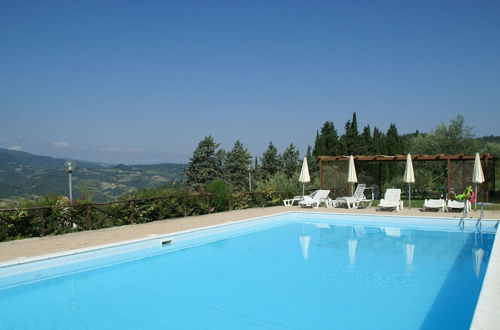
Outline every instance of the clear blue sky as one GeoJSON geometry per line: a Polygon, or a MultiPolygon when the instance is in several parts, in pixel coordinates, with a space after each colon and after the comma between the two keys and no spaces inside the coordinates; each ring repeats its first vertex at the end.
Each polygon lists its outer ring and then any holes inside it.
{"type": "Polygon", "coordinates": [[[385,131],[393,121],[401,133],[432,130],[441,122],[447,123],[460,112],[476,135],[500,135],[500,1],[237,1],[101,1],[34,1],[2,0],[0,4],[0,146],[39,154],[116,163],[186,162],[199,141],[209,133],[228,150],[238,138],[255,155],[260,156],[272,140],[281,151],[293,141],[302,153],[314,140],[316,132],[326,120],[332,120],[342,134],[344,124],[356,110],[360,126],[369,124],[385,131]]]}

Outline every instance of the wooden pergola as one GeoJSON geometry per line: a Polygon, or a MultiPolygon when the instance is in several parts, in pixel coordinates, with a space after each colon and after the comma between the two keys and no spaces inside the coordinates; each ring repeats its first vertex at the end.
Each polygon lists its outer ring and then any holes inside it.
{"type": "MultiPolygon", "coordinates": [[[[475,156],[462,154],[456,155],[450,155],[440,154],[438,155],[416,155],[411,157],[413,162],[422,162],[439,161],[446,162],[447,170],[447,183],[448,197],[452,189],[453,181],[457,166],[453,164],[462,164],[462,173],[463,171],[464,164],[473,164],[475,156]]],[[[486,185],[492,184],[494,191],[495,173],[495,161],[498,159],[488,154],[484,154],[480,156],[483,169],[486,185]]],[[[355,162],[406,162],[406,155],[395,155],[391,156],[385,155],[375,155],[371,156],[357,155],[354,158],[355,162]]],[[[349,156],[319,156],[319,171],[320,189],[328,188],[325,184],[325,163],[347,161],[349,160],[349,156]]],[[[483,189],[483,201],[488,201],[487,189],[483,189]]],[[[472,170],[470,170],[470,182],[472,179],[472,170]]],[[[458,186],[465,186],[465,183],[458,186]]],[[[465,177],[461,180],[464,181],[465,177]]]]}

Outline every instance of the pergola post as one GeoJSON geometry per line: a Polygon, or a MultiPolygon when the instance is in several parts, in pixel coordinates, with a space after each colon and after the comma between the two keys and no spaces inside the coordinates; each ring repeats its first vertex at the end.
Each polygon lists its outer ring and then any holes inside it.
{"type": "Polygon", "coordinates": [[[485,184],[483,187],[483,200],[484,202],[488,202],[489,200],[488,192],[489,174],[489,168],[488,159],[490,155],[489,153],[488,153],[485,158],[485,170],[484,172],[485,184]]]}
{"type": "Polygon", "coordinates": [[[451,198],[451,178],[451,160],[449,159],[447,159],[447,190],[448,188],[447,197],[448,199],[451,198]]]}
{"type": "Polygon", "coordinates": [[[319,168],[320,166],[319,172],[320,170],[320,179],[319,177],[320,183],[320,188],[322,191],[323,187],[323,166],[322,159],[320,159],[319,168]]]}

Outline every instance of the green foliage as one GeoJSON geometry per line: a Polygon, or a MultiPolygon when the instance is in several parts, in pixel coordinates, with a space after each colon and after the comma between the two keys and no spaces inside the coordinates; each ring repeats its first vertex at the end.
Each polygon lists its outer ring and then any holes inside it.
{"type": "Polygon", "coordinates": [[[252,195],[239,193],[240,194],[230,194],[229,199],[229,203],[231,211],[232,210],[245,209],[251,207],[251,203],[252,199],[251,200],[251,196],[252,195]]]}
{"type": "Polygon", "coordinates": [[[348,121],[345,125],[345,133],[340,140],[342,148],[341,150],[341,154],[351,155],[355,155],[359,150],[361,143],[359,136],[358,130],[356,112],[353,113],[352,121],[348,121]]]}
{"type": "Polygon", "coordinates": [[[317,133],[313,154],[315,156],[337,155],[341,153],[341,148],[338,135],[334,125],[332,121],[328,121],[324,123],[321,129],[321,134],[317,133]]]}
{"type": "Polygon", "coordinates": [[[319,167],[317,159],[313,154],[313,152],[311,146],[308,146],[306,153],[306,157],[308,162],[308,166],[311,178],[316,177],[318,177],[319,173],[319,167]]]}
{"type": "MultiPolygon", "coordinates": [[[[264,192],[250,193],[236,193],[230,194],[228,186],[220,179],[211,183],[207,187],[212,193],[198,193],[188,190],[177,191],[172,195],[139,199],[123,200],[105,204],[69,203],[68,199],[55,196],[47,196],[35,201],[24,201],[11,204],[9,209],[0,209],[0,241],[48,235],[54,235],[78,231],[141,223],[146,223],[158,220],[206,214],[214,211],[225,211],[229,209],[240,209],[257,206],[261,207],[281,204],[282,199],[290,196],[279,191],[269,189],[264,192]]],[[[158,190],[151,192],[142,189],[137,195],[148,196],[154,196],[158,194],[158,190]]]]}
{"type": "Polygon", "coordinates": [[[224,152],[219,150],[219,144],[215,142],[212,136],[207,136],[199,143],[196,149],[195,149],[188,165],[184,172],[187,178],[187,185],[196,188],[207,184],[217,179],[221,178],[222,164],[224,160],[224,152]]]}
{"type": "MultiPolygon", "coordinates": [[[[281,192],[289,196],[299,195],[302,191],[302,184],[298,180],[298,175],[293,177],[288,177],[284,172],[280,172],[272,176],[269,180],[257,181],[255,182],[255,186],[257,191],[271,192],[281,192]]],[[[305,185],[309,189],[315,185],[315,183],[309,183],[305,185]]]]}
{"type": "Polygon", "coordinates": [[[216,180],[205,186],[207,191],[213,194],[211,198],[211,204],[213,205],[216,212],[227,211],[229,208],[229,198],[230,190],[228,186],[224,181],[220,180],[216,180]]]}
{"type": "Polygon", "coordinates": [[[266,180],[270,178],[275,174],[280,171],[282,165],[281,164],[280,157],[276,148],[271,141],[267,149],[263,154],[261,160],[260,173],[263,179],[266,180]]]}
{"type": "Polygon", "coordinates": [[[281,156],[281,163],[283,167],[283,172],[290,178],[300,171],[300,163],[299,152],[296,148],[294,144],[292,143],[283,153],[281,156]]]}
{"type": "Polygon", "coordinates": [[[371,129],[369,125],[366,125],[363,129],[363,131],[359,138],[359,144],[357,154],[364,155],[373,155],[372,137],[371,133],[371,129]]]}
{"type": "Polygon", "coordinates": [[[430,134],[419,134],[410,141],[410,152],[413,154],[463,154],[473,154],[478,150],[478,146],[474,138],[474,136],[470,127],[464,125],[464,117],[459,114],[453,119],[447,127],[444,123],[439,124],[430,134]]]}
{"type": "Polygon", "coordinates": [[[231,185],[234,191],[246,191],[248,188],[248,172],[251,162],[251,156],[247,149],[243,145],[238,139],[232,149],[232,150],[228,152],[226,156],[226,160],[224,166],[224,177],[231,185]]]}

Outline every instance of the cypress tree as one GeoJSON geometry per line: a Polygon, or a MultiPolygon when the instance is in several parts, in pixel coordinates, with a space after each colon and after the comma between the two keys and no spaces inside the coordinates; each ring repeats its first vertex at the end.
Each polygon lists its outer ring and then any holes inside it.
{"type": "Polygon", "coordinates": [[[386,151],[388,155],[390,155],[401,154],[403,151],[403,147],[401,139],[399,135],[398,134],[397,129],[395,124],[391,123],[387,132],[385,142],[386,151]]]}
{"type": "Polygon", "coordinates": [[[371,130],[369,125],[366,125],[363,129],[363,131],[361,135],[360,134],[360,139],[359,154],[366,155],[373,155],[372,146],[373,140],[372,142],[371,130]]]}
{"type": "Polygon", "coordinates": [[[348,121],[345,125],[345,132],[343,140],[343,152],[348,155],[353,155],[359,153],[359,147],[360,145],[358,127],[356,113],[353,113],[352,121],[348,121]]]}
{"type": "Polygon", "coordinates": [[[382,132],[376,127],[374,127],[372,140],[371,149],[371,153],[374,155],[379,155],[385,153],[384,142],[384,136],[382,132]]]}
{"type": "Polygon", "coordinates": [[[338,135],[334,125],[332,121],[328,121],[324,123],[321,129],[321,134],[317,134],[313,153],[316,157],[318,156],[333,155],[338,155],[340,151],[338,135]]]}

